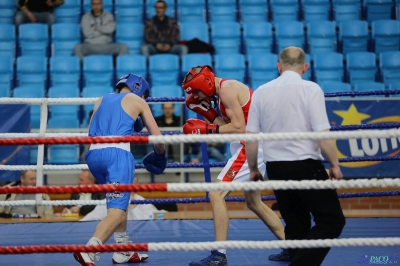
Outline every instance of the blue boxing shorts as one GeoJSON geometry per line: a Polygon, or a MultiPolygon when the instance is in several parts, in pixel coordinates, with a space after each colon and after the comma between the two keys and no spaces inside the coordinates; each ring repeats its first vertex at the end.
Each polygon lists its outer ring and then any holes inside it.
{"type": "MultiPolygon", "coordinates": [[[[90,171],[96,179],[99,184],[111,184],[115,185],[124,184],[131,184],[133,183],[135,167],[135,161],[131,152],[125,149],[117,148],[118,144],[112,144],[107,147],[106,144],[92,144],[90,148],[85,155],[85,159],[90,171]]],[[[120,192],[116,191],[106,193],[106,204],[107,208],[116,208],[126,211],[130,200],[130,192],[120,192]]]]}

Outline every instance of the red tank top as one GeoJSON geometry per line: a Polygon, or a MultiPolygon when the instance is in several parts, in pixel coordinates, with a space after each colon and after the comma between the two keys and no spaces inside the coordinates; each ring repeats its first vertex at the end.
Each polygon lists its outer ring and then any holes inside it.
{"type": "MultiPolygon", "coordinates": [[[[242,112],[243,110],[246,125],[247,125],[249,110],[250,108],[253,91],[249,88],[248,87],[249,94],[249,98],[247,102],[242,106],[242,112]]],[[[223,105],[221,100],[219,97],[218,102],[219,108],[223,117],[227,117],[227,116],[224,105],[223,105]]],[[[226,79],[221,79],[220,82],[220,91],[222,87],[222,83],[226,81],[226,79]]]]}

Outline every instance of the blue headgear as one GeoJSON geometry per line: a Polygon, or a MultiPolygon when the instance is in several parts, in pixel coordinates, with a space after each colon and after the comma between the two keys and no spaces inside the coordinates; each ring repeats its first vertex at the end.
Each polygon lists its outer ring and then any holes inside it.
{"type": "Polygon", "coordinates": [[[132,92],[140,97],[144,95],[146,99],[149,95],[149,89],[150,87],[148,83],[143,77],[133,74],[129,74],[124,76],[119,79],[116,85],[116,90],[118,91],[124,87],[128,87],[132,92]]]}

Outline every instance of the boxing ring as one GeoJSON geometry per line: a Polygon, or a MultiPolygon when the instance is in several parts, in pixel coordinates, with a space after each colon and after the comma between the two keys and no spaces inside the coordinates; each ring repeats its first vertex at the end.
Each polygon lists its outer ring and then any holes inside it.
{"type": "MultiPolygon", "coordinates": [[[[83,246],[92,235],[97,222],[51,223],[30,223],[0,224],[0,265],[77,265],[71,253],[75,251],[103,251],[96,265],[112,265],[110,251],[123,250],[146,251],[150,259],[137,265],[187,265],[189,261],[200,259],[211,249],[228,248],[229,265],[287,265],[287,262],[268,261],[268,255],[279,252],[280,248],[299,247],[333,247],[322,265],[396,264],[400,264],[400,218],[347,218],[345,227],[339,239],[327,240],[278,241],[259,219],[230,219],[229,240],[224,242],[209,242],[214,239],[213,220],[168,220],[128,221],[127,234],[135,244],[114,245],[111,238],[104,246],[83,246]]],[[[24,187],[0,188],[0,194],[9,193],[67,193],[121,191],[168,191],[172,192],[195,191],[228,190],[301,189],[324,188],[387,188],[400,186],[400,178],[328,181],[271,181],[259,183],[177,183],[122,185],[117,187],[112,185],[83,186],[42,186],[43,171],[73,169],[78,170],[87,169],[86,165],[43,165],[43,145],[60,144],[77,144],[117,142],[150,143],[164,142],[166,143],[223,142],[235,140],[272,140],[379,138],[400,138],[400,130],[373,130],[380,129],[399,128],[399,124],[394,123],[377,126],[365,125],[337,128],[342,131],[323,133],[295,133],[265,134],[193,135],[167,134],[163,136],[149,136],[145,134],[129,137],[113,137],[91,138],[84,134],[60,134],[46,133],[46,124],[41,122],[39,133],[21,134],[0,134],[0,145],[39,145],[38,154],[38,164],[34,166],[0,166],[0,170],[37,170],[38,181],[36,187],[24,187]]],[[[43,116],[40,121],[47,121],[47,104],[93,104],[96,98],[78,99],[48,99],[2,98],[0,103],[28,103],[41,104],[43,116]]],[[[399,191],[368,193],[347,193],[340,197],[398,196],[399,191]]],[[[222,167],[224,163],[212,163],[206,162],[202,164],[168,164],[167,168],[206,167],[222,167]]],[[[24,201],[23,205],[64,205],[71,201],[44,201],[38,196],[36,201],[24,201]]],[[[348,158],[340,161],[390,160],[400,160],[398,156],[348,158]]],[[[164,203],[178,202],[183,203],[204,202],[208,199],[180,199],[158,200],[164,203]]],[[[75,201],[74,204],[104,204],[104,201],[75,201]]],[[[153,200],[146,200],[142,202],[134,201],[133,204],[143,204],[157,202],[153,200]]],[[[227,200],[240,201],[244,199],[231,197],[227,200]]],[[[0,202],[1,205],[18,203],[0,202]]],[[[155,102],[165,102],[167,99],[160,99],[155,102]]],[[[263,200],[270,200],[274,197],[264,197],[263,200]]],[[[360,95],[375,95],[364,92],[360,95]]],[[[173,99],[182,102],[185,98],[173,99]]],[[[136,168],[144,168],[139,163],[136,168]]]]}

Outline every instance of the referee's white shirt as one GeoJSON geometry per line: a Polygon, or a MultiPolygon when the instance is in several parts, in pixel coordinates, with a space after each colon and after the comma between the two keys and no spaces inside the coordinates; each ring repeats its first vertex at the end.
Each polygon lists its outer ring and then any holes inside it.
{"type": "MultiPolygon", "coordinates": [[[[281,76],[267,83],[262,85],[254,92],[248,118],[247,131],[252,132],[274,133],[281,132],[317,132],[331,128],[330,127],[326,112],[324,95],[322,89],[314,82],[303,80],[298,73],[291,71],[284,71],[281,76]]],[[[263,141],[263,149],[264,161],[292,161],[310,159],[323,160],[321,153],[316,141],[312,140],[290,140],[286,141],[263,141]]]]}

